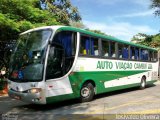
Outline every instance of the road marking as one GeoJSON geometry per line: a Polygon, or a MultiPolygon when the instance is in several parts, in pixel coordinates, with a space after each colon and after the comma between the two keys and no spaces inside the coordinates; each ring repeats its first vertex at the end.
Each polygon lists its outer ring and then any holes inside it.
{"type": "Polygon", "coordinates": [[[148,110],[140,111],[125,113],[126,114],[160,114],[160,109],[152,109],[148,110]]]}
{"type": "MultiPolygon", "coordinates": [[[[111,107],[106,109],[105,111],[113,110],[119,108],[131,105],[136,104],[144,104],[144,102],[154,102],[152,101],[146,101],[146,99],[154,98],[150,96],[148,96],[150,97],[146,97],[140,100],[131,101],[128,103],[122,104],[117,106],[111,107]],[[143,100],[143,103],[142,102],[143,100]]],[[[160,102],[159,100],[158,102],[160,102]]]]}
{"type": "MultiPolygon", "coordinates": [[[[91,112],[89,111],[90,112],[85,111],[85,113],[90,114],[97,114],[101,112],[102,113],[112,110],[116,109],[121,108],[132,105],[139,105],[149,103],[157,103],[158,102],[159,104],[160,100],[152,101],[154,100],[145,100],[147,99],[154,98],[151,96],[148,97],[146,97],[140,100],[132,101],[131,101],[128,103],[127,103],[120,105],[108,108],[106,110],[102,108],[101,109],[97,109],[91,112]]],[[[155,113],[157,113],[156,111],[155,113]]]]}

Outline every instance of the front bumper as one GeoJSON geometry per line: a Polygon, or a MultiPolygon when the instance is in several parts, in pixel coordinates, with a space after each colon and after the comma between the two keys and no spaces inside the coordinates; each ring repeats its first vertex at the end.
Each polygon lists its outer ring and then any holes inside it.
{"type": "Polygon", "coordinates": [[[44,92],[44,90],[41,91],[43,92],[37,93],[27,93],[11,90],[13,89],[9,89],[8,91],[8,95],[12,98],[23,101],[28,103],[39,104],[46,104],[46,100],[44,92]]]}

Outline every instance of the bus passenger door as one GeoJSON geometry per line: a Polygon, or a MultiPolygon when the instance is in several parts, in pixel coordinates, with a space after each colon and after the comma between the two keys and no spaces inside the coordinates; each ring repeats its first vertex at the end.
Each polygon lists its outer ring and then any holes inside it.
{"type": "Polygon", "coordinates": [[[64,58],[64,51],[62,47],[60,46],[52,46],[50,49],[48,57],[46,73],[46,97],[50,97],[55,96],[66,94],[72,93],[72,91],[70,83],[68,77],[64,77],[65,72],[64,71],[64,66],[65,68],[64,61],[65,61],[64,58]]]}

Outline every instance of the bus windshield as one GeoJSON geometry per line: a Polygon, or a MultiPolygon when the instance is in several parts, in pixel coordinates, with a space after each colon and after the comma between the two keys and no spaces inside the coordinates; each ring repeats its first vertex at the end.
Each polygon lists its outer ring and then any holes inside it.
{"type": "Polygon", "coordinates": [[[43,70],[45,58],[45,54],[47,46],[48,41],[51,35],[52,31],[48,29],[44,29],[44,30],[33,31],[25,34],[20,35],[19,39],[18,40],[17,46],[14,52],[11,57],[10,63],[9,74],[9,79],[13,81],[20,82],[30,82],[41,81],[43,77],[43,70]]]}

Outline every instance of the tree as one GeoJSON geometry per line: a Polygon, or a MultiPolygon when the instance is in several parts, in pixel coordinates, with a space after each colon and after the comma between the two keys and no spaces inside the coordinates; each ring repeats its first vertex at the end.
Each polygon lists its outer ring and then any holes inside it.
{"type": "Polygon", "coordinates": [[[156,48],[158,48],[159,50],[160,46],[160,32],[159,34],[153,35],[151,45],[149,46],[156,48]]]}
{"type": "Polygon", "coordinates": [[[57,22],[56,17],[49,12],[45,10],[42,10],[40,9],[39,0],[0,0],[0,65],[5,64],[3,65],[8,66],[9,57],[11,49],[14,47],[14,44],[18,36],[18,34],[29,29],[34,28],[39,26],[50,25],[56,25],[61,23],[57,22]]]}
{"type": "Polygon", "coordinates": [[[152,2],[151,8],[155,9],[155,15],[160,16],[160,0],[151,0],[152,2]]]}
{"type": "Polygon", "coordinates": [[[107,36],[113,37],[115,36],[108,35],[100,30],[92,30],[88,28],[86,29],[84,29],[98,34],[99,34],[107,36]]]}
{"type": "Polygon", "coordinates": [[[43,9],[49,10],[53,15],[57,16],[56,19],[57,17],[57,21],[58,21],[65,24],[65,25],[69,25],[70,21],[76,22],[80,22],[81,21],[81,17],[79,13],[78,8],[73,6],[70,1],[71,0],[40,0],[42,8],[43,9]]]}
{"type": "Polygon", "coordinates": [[[142,42],[148,37],[150,37],[148,35],[141,33],[137,33],[139,34],[134,35],[132,39],[131,37],[131,42],[138,43],[142,42]]]}
{"type": "Polygon", "coordinates": [[[148,35],[141,33],[136,34],[138,35],[134,35],[131,41],[132,42],[137,43],[143,45],[150,46],[148,47],[158,48],[159,50],[160,46],[160,33],[155,35],[148,35]]]}
{"type": "Polygon", "coordinates": [[[70,27],[71,25],[73,27],[85,29],[86,27],[85,26],[82,22],[78,22],[70,21],[69,25],[70,23],[70,27]]]}

